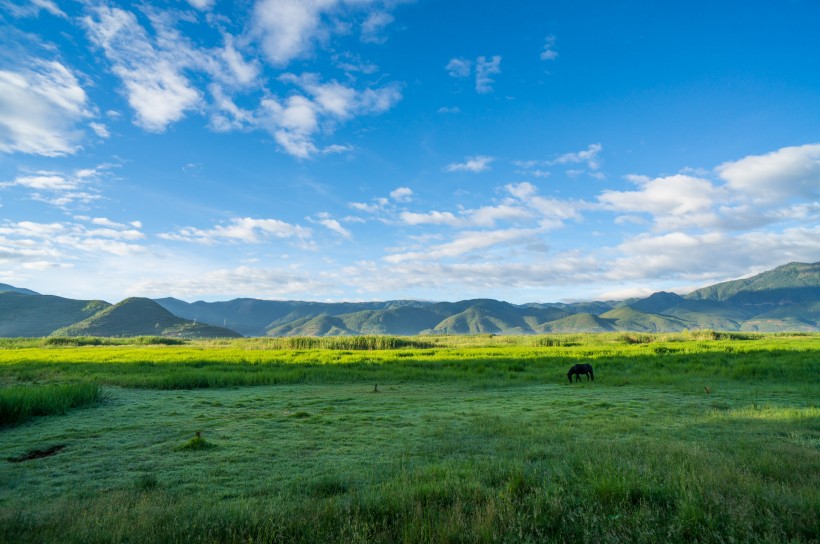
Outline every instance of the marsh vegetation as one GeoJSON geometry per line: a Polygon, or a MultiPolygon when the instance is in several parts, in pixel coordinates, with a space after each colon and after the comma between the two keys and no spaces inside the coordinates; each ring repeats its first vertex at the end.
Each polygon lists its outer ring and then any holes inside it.
{"type": "Polygon", "coordinates": [[[147,339],[94,341],[8,340],[0,348],[0,396],[4,403],[68,386],[97,388],[93,400],[3,422],[0,442],[0,541],[107,542],[111,541],[262,542],[816,542],[820,537],[817,513],[820,509],[820,336],[701,333],[396,338],[371,336],[354,345],[343,339],[246,339],[155,343],[147,339]],[[567,384],[566,370],[577,362],[592,362],[596,381],[567,384]]]}

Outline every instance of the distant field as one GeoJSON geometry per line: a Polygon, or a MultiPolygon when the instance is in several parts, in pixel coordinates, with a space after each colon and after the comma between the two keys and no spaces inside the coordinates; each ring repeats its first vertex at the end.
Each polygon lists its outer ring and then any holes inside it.
{"type": "Polygon", "coordinates": [[[719,334],[707,331],[664,335],[637,334],[315,339],[251,339],[173,343],[160,339],[0,340],[0,542],[169,542],[820,542],[820,335],[719,334]],[[568,385],[566,370],[580,360],[594,364],[596,381],[568,385]],[[66,399],[46,410],[23,415],[21,402],[36,406],[49,396],[66,399]]]}

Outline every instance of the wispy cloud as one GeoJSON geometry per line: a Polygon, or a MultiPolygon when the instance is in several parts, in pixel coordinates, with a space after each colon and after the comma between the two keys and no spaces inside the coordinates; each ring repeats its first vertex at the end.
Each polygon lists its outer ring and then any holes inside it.
{"type": "MultiPolygon", "coordinates": [[[[91,16],[85,17],[84,22],[94,43],[100,47],[113,65],[113,72],[122,79],[129,104],[137,115],[136,123],[151,132],[163,132],[168,125],[183,118],[186,112],[198,108],[202,100],[202,95],[183,73],[184,69],[190,67],[192,62],[184,43],[174,37],[167,37],[168,43],[177,43],[176,47],[165,49],[156,47],[133,13],[117,8],[98,6],[91,16]]],[[[160,28],[160,32],[168,30],[160,28]]]]}
{"type": "Polygon", "coordinates": [[[445,69],[451,77],[462,78],[469,77],[472,69],[472,63],[469,59],[457,58],[452,58],[445,67],[445,69]]]}
{"type": "Polygon", "coordinates": [[[104,164],[93,168],[80,169],[68,172],[52,171],[37,171],[18,176],[10,181],[0,182],[0,189],[19,188],[26,191],[28,198],[46,203],[61,209],[66,210],[87,205],[102,198],[99,185],[103,178],[109,175],[112,165],[104,164]]]}
{"type": "Polygon", "coordinates": [[[343,227],[339,221],[335,219],[327,212],[322,212],[313,217],[309,217],[308,220],[313,223],[319,224],[338,235],[348,240],[352,239],[352,233],[347,229],[343,227]]]}
{"type": "Polygon", "coordinates": [[[497,54],[489,59],[483,56],[479,56],[476,60],[476,73],[475,88],[477,93],[484,94],[489,93],[493,91],[492,86],[495,82],[492,76],[502,73],[500,66],[502,57],[497,54]]]}
{"type": "Polygon", "coordinates": [[[544,46],[540,55],[541,60],[548,61],[552,61],[558,58],[559,54],[555,49],[555,44],[557,39],[556,36],[551,34],[546,37],[544,46]]]}
{"type": "Polygon", "coordinates": [[[145,249],[143,245],[135,242],[143,239],[144,235],[139,228],[133,224],[125,224],[107,221],[102,224],[86,217],[78,217],[76,221],[44,223],[32,221],[7,221],[0,223],[0,260],[23,269],[40,269],[72,267],[79,261],[103,254],[121,257],[143,253],[145,249]]]}
{"type": "Polygon", "coordinates": [[[468,78],[473,72],[473,65],[475,65],[475,91],[481,94],[493,92],[492,86],[494,82],[493,76],[501,73],[501,66],[502,57],[498,55],[490,57],[480,56],[476,58],[474,62],[469,59],[459,57],[451,58],[445,68],[449,76],[456,78],[468,78]]]}
{"type": "Polygon", "coordinates": [[[235,218],[224,224],[218,225],[210,229],[202,229],[194,227],[186,227],[179,229],[175,232],[161,233],[159,237],[166,240],[189,242],[208,245],[219,243],[237,243],[258,244],[272,238],[297,240],[305,247],[312,236],[312,231],[308,228],[275,219],[235,218]]]}
{"type": "Polygon", "coordinates": [[[447,172],[465,172],[478,173],[486,171],[491,168],[491,164],[495,159],[494,157],[481,155],[466,157],[465,163],[450,163],[443,169],[447,172]]]}
{"type": "Polygon", "coordinates": [[[598,171],[601,166],[599,155],[603,149],[602,145],[598,143],[588,145],[586,149],[576,152],[565,153],[546,160],[519,160],[513,161],[517,173],[539,178],[545,178],[551,175],[549,168],[561,165],[574,165],[578,164],[585,165],[588,170],[576,169],[570,169],[565,172],[572,178],[584,174],[597,179],[605,179],[604,174],[598,171]]]}
{"type": "Polygon", "coordinates": [[[5,153],[19,152],[47,156],[71,155],[77,151],[82,132],[77,125],[92,115],[87,96],[74,74],[60,62],[28,59],[29,67],[18,71],[0,70],[0,152],[5,153]]]}

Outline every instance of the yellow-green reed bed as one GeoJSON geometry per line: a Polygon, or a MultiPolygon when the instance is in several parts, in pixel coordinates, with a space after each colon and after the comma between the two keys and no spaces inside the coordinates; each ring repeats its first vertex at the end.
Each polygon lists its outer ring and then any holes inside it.
{"type": "Polygon", "coordinates": [[[520,337],[473,336],[469,337],[417,337],[269,338],[230,340],[180,341],[158,338],[9,340],[0,351],[0,383],[10,387],[16,384],[85,381],[126,387],[176,389],[296,383],[321,383],[431,381],[457,381],[485,387],[535,383],[564,383],[568,367],[578,362],[593,362],[597,381],[611,385],[632,383],[685,384],[705,378],[817,383],[820,377],[817,361],[820,350],[820,335],[765,335],[703,331],[694,333],[660,334],[561,335],[520,337]]]}

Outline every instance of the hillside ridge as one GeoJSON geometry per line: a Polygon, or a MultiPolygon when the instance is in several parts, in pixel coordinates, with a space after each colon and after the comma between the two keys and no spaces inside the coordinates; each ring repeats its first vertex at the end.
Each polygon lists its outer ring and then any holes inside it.
{"type": "Polygon", "coordinates": [[[473,299],[454,302],[439,302],[404,300],[336,303],[268,300],[245,298],[216,302],[187,302],[170,297],[154,299],[132,297],[114,305],[101,301],[75,301],[0,284],[0,336],[92,335],[111,336],[155,335],[193,337],[236,336],[295,336],[459,334],[532,334],[619,331],[672,332],[688,329],[708,329],[732,331],[820,331],[820,263],[789,263],[753,276],[703,287],[683,296],[662,290],[643,298],[618,301],[588,301],[573,303],[537,303],[517,304],[491,299],[473,299]]]}

